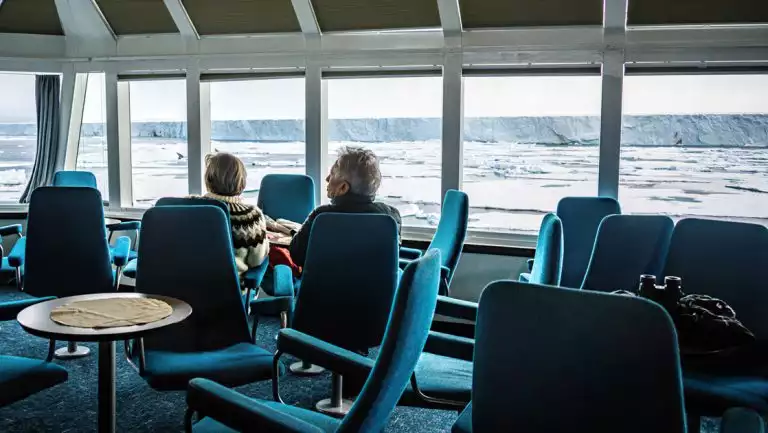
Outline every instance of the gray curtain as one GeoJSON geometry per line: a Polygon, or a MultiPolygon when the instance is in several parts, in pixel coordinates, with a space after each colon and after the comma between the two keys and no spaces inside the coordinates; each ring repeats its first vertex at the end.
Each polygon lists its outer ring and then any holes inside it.
{"type": "Polygon", "coordinates": [[[28,203],[32,191],[37,187],[51,184],[56,170],[57,158],[59,154],[60,98],[60,75],[36,75],[36,82],[37,141],[37,146],[35,160],[28,184],[20,199],[20,203],[28,203]]]}

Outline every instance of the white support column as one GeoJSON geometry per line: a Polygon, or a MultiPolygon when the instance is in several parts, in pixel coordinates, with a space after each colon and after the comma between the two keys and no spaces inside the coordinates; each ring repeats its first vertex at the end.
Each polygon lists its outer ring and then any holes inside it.
{"type": "Polygon", "coordinates": [[[199,36],[181,0],[164,0],[165,5],[169,12],[181,35],[186,38],[199,39],[199,36]]]}
{"type": "Polygon", "coordinates": [[[84,104],[87,79],[87,74],[76,74],[73,64],[65,64],[63,67],[60,103],[61,108],[60,115],[59,153],[57,157],[57,170],[65,169],[70,171],[75,169],[84,104]]]}
{"type": "Polygon", "coordinates": [[[113,208],[127,208],[133,206],[132,182],[130,98],[130,83],[118,81],[116,72],[108,71],[105,75],[106,119],[108,160],[109,206],[113,208]]]}
{"type": "Polygon", "coordinates": [[[606,0],[605,4],[603,32],[604,49],[602,69],[602,92],[598,187],[598,195],[603,196],[618,198],[621,143],[624,64],[625,60],[627,0],[606,0]]]}
{"type": "Polygon", "coordinates": [[[303,34],[308,35],[320,35],[320,30],[314,11],[311,0],[291,0],[292,5],[303,34]]]}
{"type": "Polygon", "coordinates": [[[462,26],[460,10],[458,0],[437,0],[439,14],[441,22],[441,25],[444,35],[449,36],[460,36],[462,31],[462,26]]]}
{"type": "Polygon", "coordinates": [[[204,190],[203,186],[204,158],[210,151],[210,98],[209,83],[200,83],[200,69],[195,65],[187,69],[186,83],[187,93],[187,143],[188,165],[188,182],[190,194],[202,194],[204,190]]]}
{"type": "Polygon", "coordinates": [[[443,107],[442,126],[442,161],[441,190],[443,197],[448,189],[460,189],[463,175],[463,116],[464,112],[463,101],[463,85],[462,66],[463,62],[461,53],[448,53],[445,57],[443,68],[443,98],[442,103],[443,107]]]}
{"type": "Polygon", "coordinates": [[[305,105],[306,109],[305,120],[305,142],[306,174],[315,181],[315,199],[317,204],[321,203],[322,198],[323,182],[326,176],[328,157],[328,130],[327,126],[328,118],[327,84],[322,78],[321,66],[316,65],[308,65],[306,69],[305,88],[305,105]]]}

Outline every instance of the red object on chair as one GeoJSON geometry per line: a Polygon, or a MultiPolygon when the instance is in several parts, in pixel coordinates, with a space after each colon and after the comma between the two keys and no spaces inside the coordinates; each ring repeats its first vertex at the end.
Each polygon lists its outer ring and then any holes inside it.
{"type": "Polygon", "coordinates": [[[277,265],[285,265],[291,268],[294,278],[299,278],[302,272],[302,268],[294,263],[287,248],[272,244],[270,245],[269,258],[270,267],[273,267],[277,265]]]}

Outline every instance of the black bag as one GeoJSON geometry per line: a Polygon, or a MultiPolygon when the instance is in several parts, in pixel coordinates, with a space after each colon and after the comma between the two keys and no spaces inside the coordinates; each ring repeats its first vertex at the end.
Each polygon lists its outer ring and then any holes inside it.
{"type": "Polygon", "coordinates": [[[683,297],[678,301],[675,311],[670,311],[678,333],[678,338],[682,353],[694,354],[725,351],[747,345],[755,341],[755,335],[736,318],[736,313],[728,304],[721,300],[707,295],[692,294],[683,297]]]}

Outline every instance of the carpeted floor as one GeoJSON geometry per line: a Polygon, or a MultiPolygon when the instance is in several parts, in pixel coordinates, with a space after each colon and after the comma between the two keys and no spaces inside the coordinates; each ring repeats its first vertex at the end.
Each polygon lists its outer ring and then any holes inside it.
{"type": "MultiPolygon", "coordinates": [[[[0,410],[0,432],[55,432],[81,433],[96,431],[97,384],[96,345],[85,343],[93,351],[90,356],[75,360],[56,362],[69,370],[69,381],[0,410]]],[[[183,430],[183,415],[186,407],[184,392],[158,392],[151,389],[117,351],[117,432],[178,432],[183,430]]],[[[420,433],[447,432],[457,417],[457,412],[419,409],[398,407],[388,422],[387,432],[420,433]]],[[[316,401],[329,396],[330,374],[312,378],[295,377],[289,373],[281,381],[281,394],[286,403],[311,409],[316,401]]],[[[26,334],[16,322],[0,322],[0,353],[43,359],[46,354],[48,341],[26,334]]],[[[257,338],[258,344],[270,351],[275,351],[274,336],[278,327],[277,319],[266,318],[261,321],[257,338]]],[[[271,399],[271,381],[264,381],[238,388],[240,392],[252,397],[271,399]]],[[[0,301],[25,297],[11,289],[0,289],[0,301]]],[[[704,420],[702,432],[716,433],[715,420],[704,420]]]]}
{"type": "MultiPolygon", "coordinates": [[[[93,351],[88,357],[67,361],[54,361],[69,371],[69,381],[4,408],[0,409],[0,432],[55,432],[82,433],[96,431],[97,387],[96,344],[85,343],[93,351]]],[[[184,392],[158,392],[151,389],[118,351],[117,364],[117,432],[183,432],[183,416],[186,408],[184,392]]],[[[397,408],[390,420],[386,432],[422,432],[427,433],[448,431],[457,417],[457,412],[404,408],[397,408]]],[[[330,396],[330,374],[312,378],[295,377],[289,373],[281,379],[281,395],[286,403],[311,408],[317,400],[330,396]]],[[[16,322],[0,322],[0,354],[13,355],[43,359],[47,351],[47,341],[27,334],[16,322]]],[[[260,322],[257,343],[269,351],[275,351],[275,334],[278,328],[277,319],[265,318],[260,322]]],[[[264,381],[238,388],[240,392],[252,397],[271,399],[271,381],[264,381]]],[[[0,301],[25,297],[10,289],[0,289],[0,301]]]]}

